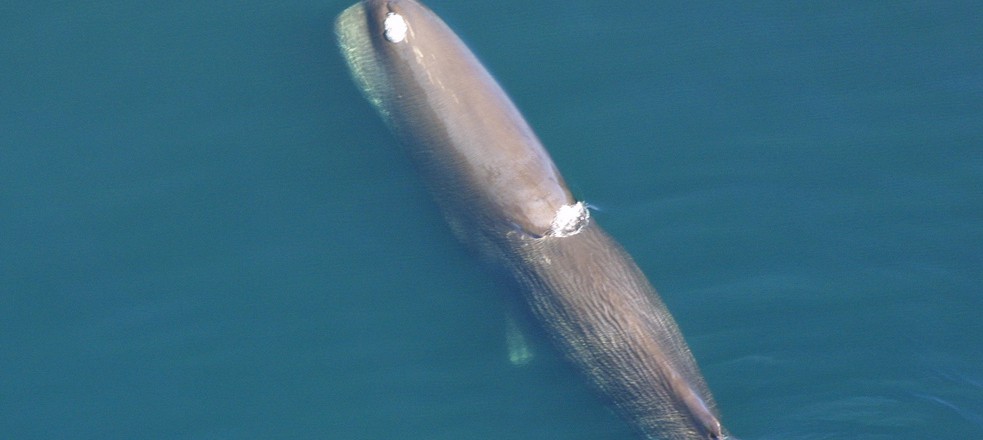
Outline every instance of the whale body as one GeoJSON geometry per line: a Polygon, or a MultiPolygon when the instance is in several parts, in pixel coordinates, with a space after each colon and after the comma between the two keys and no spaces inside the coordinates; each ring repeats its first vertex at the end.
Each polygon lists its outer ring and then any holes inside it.
{"type": "Polygon", "coordinates": [[[583,202],[575,200],[546,150],[503,90],[455,33],[431,10],[414,0],[364,0],[346,9],[334,23],[339,45],[357,85],[400,141],[425,181],[456,236],[509,273],[518,282],[531,309],[561,351],[646,439],[725,439],[712,396],[676,324],[652,286],[626,251],[601,229],[583,202]]]}

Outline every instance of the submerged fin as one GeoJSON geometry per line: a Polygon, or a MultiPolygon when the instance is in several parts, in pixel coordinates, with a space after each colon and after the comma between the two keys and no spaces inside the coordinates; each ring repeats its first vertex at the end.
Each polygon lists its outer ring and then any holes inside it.
{"type": "Polygon", "coordinates": [[[521,366],[528,364],[535,355],[512,312],[506,312],[506,341],[508,352],[509,361],[512,365],[521,366]]]}

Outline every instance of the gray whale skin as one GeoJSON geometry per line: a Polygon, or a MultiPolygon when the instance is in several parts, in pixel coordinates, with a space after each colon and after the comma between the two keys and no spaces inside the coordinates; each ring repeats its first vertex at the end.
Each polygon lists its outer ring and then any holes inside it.
{"type": "Polygon", "coordinates": [[[721,426],[713,398],[673,318],[630,256],[591,219],[586,205],[574,199],[545,149],[506,94],[454,32],[428,8],[413,0],[364,0],[346,9],[334,23],[340,47],[359,88],[395,134],[422,175],[457,237],[509,272],[522,287],[535,316],[564,353],[643,437],[651,439],[723,439],[727,435],[721,426]]]}

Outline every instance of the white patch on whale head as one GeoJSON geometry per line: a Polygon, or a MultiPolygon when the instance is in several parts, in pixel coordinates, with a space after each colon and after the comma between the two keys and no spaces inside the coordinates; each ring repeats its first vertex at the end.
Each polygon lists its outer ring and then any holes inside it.
{"type": "Polygon", "coordinates": [[[398,43],[404,40],[408,31],[408,26],[404,18],[400,15],[393,12],[388,12],[384,21],[384,35],[387,40],[393,43],[398,43]]]}
{"type": "Polygon", "coordinates": [[[580,232],[589,222],[590,213],[586,205],[581,201],[571,205],[564,205],[559,208],[551,224],[551,228],[548,235],[555,237],[565,237],[574,235],[580,232]]]}

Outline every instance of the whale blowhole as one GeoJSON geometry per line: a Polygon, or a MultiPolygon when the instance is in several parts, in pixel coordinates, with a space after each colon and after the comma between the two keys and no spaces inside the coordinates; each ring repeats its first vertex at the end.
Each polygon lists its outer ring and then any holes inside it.
{"type": "Polygon", "coordinates": [[[566,237],[575,235],[581,231],[589,222],[590,213],[585,203],[580,202],[569,205],[563,205],[557,210],[556,215],[552,221],[550,231],[548,235],[555,237],[566,237]]]}
{"type": "Polygon", "coordinates": [[[404,18],[400,15],[394,12],[389,12],[386,16],[383,24],[385,38],[392,43],[398,43],[404,40],[408,31],[408,26],[404,18]]]}

